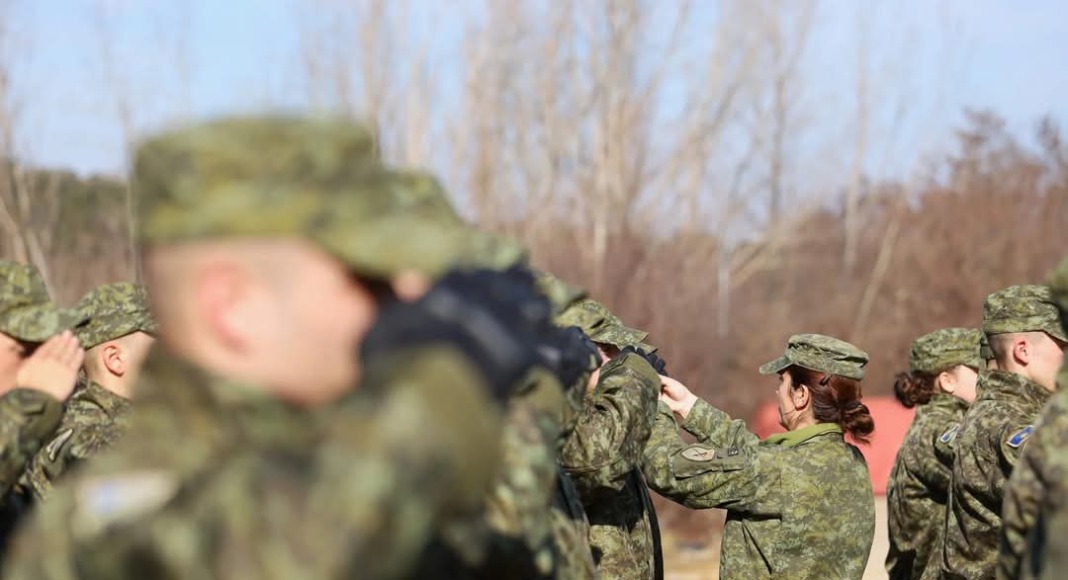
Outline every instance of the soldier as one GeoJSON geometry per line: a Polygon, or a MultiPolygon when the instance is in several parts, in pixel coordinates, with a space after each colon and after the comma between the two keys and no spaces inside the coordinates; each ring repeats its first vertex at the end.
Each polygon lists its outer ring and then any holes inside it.
{"type": "MultiPolygon", "coordinates": [[[[1002,508],[1003,522],[998,563],[998,578],[1059,579],[1068,576],[1068,504],[1064,501],[1068,496],[1068,432],[1068,391],[1059,388],[1047,406],[1005,487],[1002,508]]],[[[1068,328],[1068,260],[1064,260],[1054,271],[1050,278],[1052,297],[1060,312],[1062,329],[1068,328]]],[[[1066,367],[1063,367],[1057,383],[1062,386],[1066,383],[1066,367]]]]}
{"type": "Polygon", "coordinates": [[[34,267],[7,261],[0,261],[0,407],[0,496],[4,497],[0,511],[0,549],[6,544],[7,538],[28,503],[28,498],[15,487],[29,460],[52,435],[62,417],[63,403],[73,390],[84,355],[71,329],[81,323],[83,318],[79,313],[57,307],[49,297],[43,281],[34,267]]]}
{"type": "Polygon", "coordinates": [[[953,462],[953,441],[967,407],[975,399],[978,371],[987,367],[979,352],[981,332],[975,329],[947,328],[924,335],[913,342],[909,357],[909,371],[898,375],[894,387],[898,398],[906,408],[920,407],[900,449],[889,481],[887,502],[890,546],[885,566],[891,579],[914,580],[939,578],[941,564],[939,556],[953,462]]]}
{"type": "Polygon", "coordinates": [[[137,387],[138,408],[121,443],[60,483],[21,534],[4,578],[396,578],[408,572],[433,529],[478,507],[497,469],[500,413],[496,404],[530,367],[536,325],[527,323],[528,304],[508,298],[513,290],[534,281],[482,273],[450,274],[414,303],[397,302],[391,285],[408,270],[437,273],[463,255],[464,234],[420,218],[398,203],[409,180],[373,160],[373,141],[363,128],[341,119],[254,117],[219,120],[155,136],[138,147],[131,184],[137,193],[144,266],[161,340],[147,359],[137,387]]]}
{"type": "Polygon", "coordinates": [[[1043,407],[1056,387],[1056,375],[1064,359],[1063,350],[1066,338],[1048,287],[1030,285],[1011,287],[988,296],[984,304],[983,329],[998,367],[979,376],[979,397],[966,413],[956,438],[953,472],[942,555],[942,571],[945,578],[994,578],[997,567],[1003,488],[1036,424],[1043,407]]]}
{"type": "Polygon", "coordinates": [[[604,579],[651,579],[663,577],[663,562],[656,514],[640,466],[643,450],[648,439],[660,386],[658,371],[637,348],[647,334],[626,326],[598,302],[586,298],[572,309],[570,316],[600,349],[603,364],[585,402],[585,406],[562,450],[562,464],[575,482],[591,525],[590,542],[599,576],[604,579]]]}
{"type": "Polygon", "coordinates": [[[150,312],[144,288],[126,281],[102,286],[88,293],[79,304],[79,309],[90,321],[78,329],[77,335],[86,353],[84,365],[84,379],[70,398],[55,436],[31,461],[24,480],[39,501],[46,499],[54,481],[70,466],[117,442],[125,427],[130,409],[129,399],[141,365],[155,339],[156,325],[150,312]]]}
{"type": "Polygon", "coordinates": [[[727,510],[720,561],[720,576],[723,580],[769,578],[862,579],[874,536],[875,522],[874,499],[867,465],[858,449],[844,441],[844,432],[864,443],[875,427],[871,415],[860,399],[867,354],[852,345],[829,336],[803,334],[790,337],[784,356],[759,368],[762,374],[779,374],[777,394],[781,423],[788,431],[762,441],[743,424],[698,398],[679,382],[666,377],[658,413],[644,457],[644,471],[652,490],[693,509],[722,508],[727,510]],[[677,425],[694,435],[699,443],[688,445],[680,439],[677,425]]]}
{"type": "MultiPolygon", "coordinates": [[[[571,432],[582,406],[587,381],[596,361],[581,340],[572,340],[569,353],[543,342],[538,349],[551,351],[555,376],[544,368],[534,370],[515,391],[505,413],[501,472],[486,500],[483,522],[462,522],[442,534],[428,551],[413,577],[444,576],[459,578],[544,578],[591,579],[596,575],[588,540],[589,525],[570,476],[559,468],[559,446],[571,432]],[[471,547],[486,546],[486,551],[471,547]]],[[[427,176],[415,176],[406,191],[410,210],[444,224],[467,228],[473,238],[468,256],[464,256],[463,262],[500,270],[527,266],[527,251],[509,240],[468,228],[452,206],[438,182],[427,176]]],[[[560,315],[584,297],[585,293],[544,272],[536,272],[538,289],[549,299],[559,323],[560,315]]]]}

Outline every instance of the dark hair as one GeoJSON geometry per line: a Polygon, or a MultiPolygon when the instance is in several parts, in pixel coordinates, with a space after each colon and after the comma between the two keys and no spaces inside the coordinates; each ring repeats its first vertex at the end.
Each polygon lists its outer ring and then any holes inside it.
{"type": "Polygon", "coordinates": [[[904,407],[909,408],[928,403],[936,392],[936,374],[912,372],[902,372],[895,377],[894,386],[894,392],[897,399],[904,407]]]}
{"type": "Polygon", "coordinates": [[[861,386],[859,381],[838,375],[832,375],[796,366],[792,366],[787,369],[790,375],[793,388],[803,385],[808,387],[811,394],[813,413],[817,422],[837,424],[857,442],[868,443],[874,430],[874,421],[867,407],[861,401],[861,386]]]}

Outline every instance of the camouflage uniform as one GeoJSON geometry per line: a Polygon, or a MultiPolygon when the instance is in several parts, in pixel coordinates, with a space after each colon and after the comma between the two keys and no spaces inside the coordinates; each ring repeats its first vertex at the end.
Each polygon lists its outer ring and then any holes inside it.
{"type": "MultiPolygon", "coordinates": [[[[32,460],[23,479],[39,500],[46,499],[54,481],[70,466],[89,457],[117,441],[125,427],[130,408],[129,400],[84,377],[68,402],[63,417],[54,437],[32,460]]],[[[79,305],[79,309],[90,321],[78,329],[77,334],[82,346],[88,351],[108,342],[136,332],[155,334],[157,326],[150,313],[146,295],[143,287],[125,281],[102,286],[87,294],[79,305]]]]}
{"type": "MultiPolygon", "coordinates": [[[[52,435],[59,424],[63,410],[62,402],[43,392],[25,388],[17,388],[0,396],[0,496],[4,497],[0,511],[0,543],[5,543],[8,535],[23,512],[29,500],[23,493],[15,488],[29,461],[52,435]]],[[[57,307],[51,300],[40,275],[34,267],[0,260],[0,332],[25,343],[38,344],[85,321],[80,312],[57,307]]]]}
{"type": "MultiPolygon", "coordinates": [[[[647,579],[663,577],[662,551],[656,514],[640,466],[642,454],[649,435],[660,387],[659,377],[651,365],[637,353],[621,355],[603,365],[595,390],[586,397],[584,409],[576,422],[574,431],[564,444],[561,457],[564,468],[574,480],[590,523],[590,542],[599,577],[606,579],[647,579]]],[[[627,327],[601,304],[591,299],[584,299],[557,321],[578,325],[594,342],[618,347],[636,346],[646,337],[645,333],[627,327]]]]}
{"type": "MultiPolygon", "coordinates": [[[[929,402],[920,406],[898,453],[888,484],[887,504],[890,547],[885,566],[891,579],[935,579],[939,577],[941,562],[939,557],[953,462],[953,440],[969,403],[959,398],[941,391],[937,391],[929,402]]],[[[913,343],[910,354],[910,372],[934,375],[962,364],[978,370],[986,367],[979,353],[981,331],[972,329],[949,328],[933,332],[918,339],[913,343]]]]}
{"type": "MultiPolygon", "coordinates": [[[[503,428],[502,445],[503,467],[487,499],[483,521],[463,521],[444,531],[428,549],[413,577],[440,576],[459,578],[593,578],[595,573],[587,537],[589,526],[570,477],[559,468],[558,441],[569,432],[581,406],[584,389],[568,388],[543,372],[533,373],[511,399],[503,428]]],[[[522,247],[503,238],[469,229],[473,239],[467,255],[460,258],[464,264],[500,269],[526,263],[527,255],[522,247]]],[[[466,227],[437,182],[423,175],[407,188],[409,209],[439,222],[466,227]]],[[[544,272],[536,272],[539,290],[549,299],[558,315],[586,294],[544,272]]]]}
{"type": "MultiPolygon", "coordinates": [[[[139,407],[123,440],[59,484],[20,536],[5,571],[5,578],[394,578],[407,572],[431,533],[442,521],[468,513],[480,504],[498,467],[499,414],[485,395],[485,381],[458,349],[446,345],[364,362],[362,386],[339,404],[315,412],[292,406],[251,385],[209,374],[159,347],[148,359],[137,388],[139,407]]],[[[404,176],[373,161],[373,141],[364,129],[339,119],[238,118],[197,125],[155,138],[139,146],[133,175],[143,240],[149,247],[212,238],[266,237],[308,239],[362,276],[387,279],[403,268],[435,274],[465,254],[469,238],[456,228],[444,228],[404,209],[397,191],[407,187],[404,176]]]]}
{"type": "MultiPolygon", "coordinates": [[[[723,580],[769,578],[810,579],[860,579],[863,575],[875,532],[874,499],[867,466],[859,450],[845,442],[838,424],[822,423],[761,440],[742,423],[699,399],[680,426],[698,439],[691,446],[681,441],[673,415],[667,405],[661,404],[645,454],[645,472],[651,489],[692,509],[722,508],[727,510],[720,561],[720,576],[723,580]]],[[[799,335],[791,338],[785,356],[760,368],[763,373],[778,373],[792,365],[857,379],[863,378],[867,355],[847,343],[819,335],[799,335]]]]}
{"type": "MultiPolygon", "coordinates": [[[[1058,379],[1059,389],[1047,406],[1005,487],[1002,508],[1003,523],[998,563],[998,578],[1031,578],[1060,579],[1068,575],[1068,502],[1068,453],[1068,391],[1063,390],[1068,378],[1066,365],[1058,379]]],[[[1060,313],[1063,331],[1068,317],[1068,260],[1064,260],[1050,277],[1050,284],[1053,299],[1060,313]]]]}
{"type": "MultiPolygon", "coordinates": [[[[1003,488],[1036,424],[1042,409],[1051,393],[1040,385],[1014,373],[995,370],[980,374],[979,396],[966,413],[956,440],[956,448],[942,557],[942,572],[944,578],[994,578],[997,567],[1003,488]]],[[[1049,288],[1040,286],[1015,286],[988,296],[984,305],[983,331],[989,336],[1012,332],[1044,331],[1059,339],[1064,339],[1056,308],[1051,302],[1049,288]]]]}

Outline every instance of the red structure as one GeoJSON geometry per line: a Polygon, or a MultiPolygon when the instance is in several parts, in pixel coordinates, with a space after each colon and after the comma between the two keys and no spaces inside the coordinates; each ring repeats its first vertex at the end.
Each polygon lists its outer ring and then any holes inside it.
{"type": "MultiPolygon", "coordinates": [[[[897,452],[912,421],[915,410],[905,408],[893,397],[865,397],[863,401],[868,407],[874,419],[875,429],[870,445],[858,445],[867,460],[874,490],[877,495],[885,495],[889,476],[895,460],[897,452]]],[[[759,409],[749,427],[761,437],[784,431],[778,422],[778,411],[775,403],[767,403],[759,409]]]]}

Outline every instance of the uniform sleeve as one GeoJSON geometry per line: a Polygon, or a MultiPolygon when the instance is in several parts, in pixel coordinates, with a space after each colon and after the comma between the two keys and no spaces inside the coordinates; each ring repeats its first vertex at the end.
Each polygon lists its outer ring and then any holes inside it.
{"type": "Polygon", "coordinates": [[[782,512],[777,500],[781,477],[781,458],[776,447],[751,444],[756,436],[749,432],[739,433],[731,440],[724,434],[719,437],[709,438],[708,442],[688,445],[680,439],[671,411],[666,405],[661,405],[653,426],[652,435],[645,451],[643,469],[649,487],[665,497],[692,509],[721,508],[744,513],[774,515],[782,512]]]}
{"type": "Polygon", "coordinates": [[[0,396],[0,495],[6,495],[18,481],[31,458],[37,453],[59,424],[62,416],[62,403],[43,392],[30,389],[18,388],[0,396]]]}
{"type": "MultiPolygon", "coordinates": [[[[130,431],[122,446],[86,464],[87,469],[64,479],[18,535],[6,562],[4,578],[51,580],[83,578],[266,578],[396,577],[409,571],[434,529],[479,510],[499,466],[500,412],[486,397],[480,376],[458,354],[438,349],[405,358],[405,365],[390,365],[388,373],[366,368],[367,380],[384,387],[371,397],[354,396],[325,417],[327,433],[313,449],[297,446],[263,450],[237,448],[197,473],[169,473],[165,457],[154,460],[160,469],[135,468],[120,462],[137,443],[136,431],[130,431]]],[[[211,445],[203,452],[220,453],[211,445]]]]}
{"type": "Polygon", "coordinates": [[[655,413],[660,384],[659,376],[649,363],[637,354],[628,354],[611,361],[604,366],[597,387],[588,400],[574,429],[563,446],[562,464],[583,492],[599,489],[621,490],[626,484],[626,475],[640,465],[642,452],[649,437],[651,424],[655,413]]]}
{"type": "Polygon", "coordinates": [[[715,447],[734,447],[755,445],[761,441],[757,435],[748,430],[744,421],[733,419],[728,415],[700,398],[693,407],[685,420],[680,426],[697,438],[698,442],[715,447]]]}
{"type": "Polygon", "coordinates": [[[1064,510],[1064,494],[1068,492],[1063,482],[1068,474],[1068,467],[1060,457],[1068,444],[1068,399],[1057,395],[1024,448],[1005,488],[1002,509],[1003,525],[1001,531],[998,567],[1000,576],[1010,578],[1035,576],[1035,571],[1024,574],[1026,562],[1034,562],[1046,549],[1043,544],[1052,539],[1046,528],[1044,513],[1053,514],[1064,510]]]}

